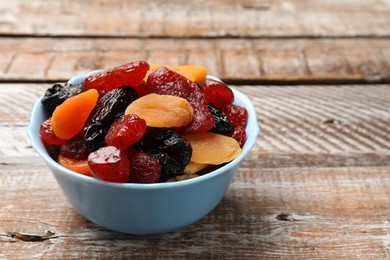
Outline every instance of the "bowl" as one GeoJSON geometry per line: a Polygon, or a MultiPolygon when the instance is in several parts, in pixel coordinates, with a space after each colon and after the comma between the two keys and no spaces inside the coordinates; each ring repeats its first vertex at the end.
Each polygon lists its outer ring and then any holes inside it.
{"type": "MultiPolygon", "coordinates": [[[[174,231],[187,226],[201,219],[213,210],[224,196],[228,189],[234,175],[239,168],[240,164],[250,151],[254,145],[259,132],[255,109],[249,98],[238,90],[232,88],[235,98],[234,103],[244,107],[248,110],[247,139],[238,158],[211,172],[195,178],[183,181],[151,184],[121,183],[106,182],[74,172],[60,165],[52,158],[51,153],[41,139],[39,133],[41,123],[48,118],[40,99],[34,105],[28,131],[29,138],[32,146],[43,159],[51,171],[66,198],[79,214],[96,224],[107,229],[124,233],[135,234],[154,234],[174,231]]],[[[69,83],[81,83],[85,77],[96,71],[72,78],[69,83]]]]}

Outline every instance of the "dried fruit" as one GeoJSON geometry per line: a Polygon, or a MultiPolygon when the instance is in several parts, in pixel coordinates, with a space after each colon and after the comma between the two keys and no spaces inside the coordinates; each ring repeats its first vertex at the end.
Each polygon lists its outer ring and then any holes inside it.
{"type": "Polygon", "coordinates": [[[123,116],[125,110],[129,104],[138,98],[137,92],[131,87],[124,86],[113,90],[104,95],[98,103],[95,108],[92,112],[88,120],[85,124],[84,130],[86,135],[84,136],[86,145],[89,150],[93,151],[101,147],[105,146],[105,136],[109,129],[112,123],[123,116]]]}
{"type": "Polygon", "coordinates": [[[144,134],[147,128],[145,120],[133,114],[128,114],[119,119],[112,124],[107,133],[105,137],[105,143],[109,146],[114,146],[120,149],[126,149],[134,143],[140,140],[144,134]]]}
{"type": "Polygon", "coordinates": [[[130,163],[124,151],[121,150],[113,146],[105,146],[92,153],[88,156],[88,164],[93,176],[99,179],[112,182],[127,182],[129,178],[130,172],[130,163]]]}
{"type": "Polygon", "coordinates": [[[66,140],[58,138],[54,133],[51,123],[51,118],[49,118],[41,124],[40,129],[40,134],[41,138],[45,143],[59,146],[66,142],[66,140]]]}
{"type": "Polygon", "coordinates": [[[41,98],[41,102],[48,111],[53,112],[57,106],[61,104],[67,99],[78,94],[79,94],[84,91],[84,88],[82,84],[70,84],[66,83],[64,84],[58,83],[56,83],[51,87],[47,89],[42,99],[41,98]]]}
{"type": "Polygon", "coordinates": [[[196,163],[191,161],[190,161],[188,165],[186,166],[184,170],[184,174],[194,174],[204,169],[209,165],[207,164],[196,163]]]}
{"type": "Polygon", "coordinates": [[[215,120],[208,108],[208,103],[204,94],[200,89],[201,88],[181,75],[164,67],[161,67],[149,75],[147,82],[148,87],[150,92],[156,93],[162,95],[172,95],[184,98],[189,102],[194,112],[193,119],[189,124],[184,127],[181,127],[179,131],[183,133],[192,133],[209,131],[215,125],[215,120]]]}
{"type": "Polygon", "coordinates": [[[124,114],[135,114],[144,119],[147,125],[153,127],[177,127],[184,126],[188,124],[192,121],[193,114],[193,110],[192,108],[186,99],[175,96],[169,95],[162,95],[151,93],[136,100],[129,105],[126,110],[124,114]]]}
{"type": "Polygon", "coordinates": [[[221,134],[228,134],[233,132],[234,130],[233,124],[230,121],[225,114],[216,107],[211,104],[209,104],[209,109],[215,119],[215,124],[213,128],[209,131],[221,134]]]}
{"type": "Polygon", "coordinates": [[[95,89],[91,89],[69,98],[66,100],[54,110],[51,121],[52,127],[54,132],[56,136],[62,139],[68,140],[70,139],[81,131],[90,113],[96,105],[98,98],[98,93],[95,89]]]}
{"type": "Polygon", "coordinates": [[[139,183],[155,183],[159,181],[161,172],[161,165],[157,159],[143,152],[132,149],[128,149],[132,151],[126,152],[130,161],[131,169],[131,173],[129,179],[130,182],[139,183]]]}
{"type": "Polygon", "coordinates": [[[245,144],[246,138],[246,127],[248,119],[248,111],[243,107],[236,105],[233,104],[226,107],[225,107],[223,111],[232,123],[234,127],[234,132],[230,135],[238,141],[241,147],[245,144]]]}
{"type": "Polygon", "coordinates": [[[196,163],[218,165],[224,163],[229,162],[238,157],[241,152],[241,149],[238,143],[234,138],[214,133],[208,132],[201,132],[203,133],[188,134],[183,137],[190,142],[192,149],[192,154],[191,161],[196,163]]]}
{"type": "Polygon", "coordinates": [[[170,178],[183,174],[184,169],[189,162],[191,157],[192,151],[191,145],[183,137],[173,130],[164,128],[156,128],[148,127],[148,128],[143,138],[133,146],[137,149],[145,152],[158,160],[162,166],[162,170],[160,178],[160,182],[164,181],[170,178]]]}
{"type": "Polygon", "coordinates": [[[60,154],[61,154],[66,157],[77,160],[86,160],[90,152],[87,148],[84,142],[83,134],[79,134],[67,141],[60,147],[60,154]]]}
{"type": "Polygon", "coordinates": [[[92,174],[88,165],[88,164],[87,160],[80,160],[69,158],[61,154],[59,154],[57,162],[64,167],[75,172],[83,174],[83,175],[92,176],[92,174]]]}
{"type": "Polygon", "coordinates": [[[96,89],[103,95],[116,88],[123,86],[127,86],[136,87],[142,83],[147,71],[149,70],[149,65],[144,61],[134,61],[136,62],[131,62],[100,73],[94,74],[86,78],[83,83],[86,90],[91,89],[96,89]]]}
{"type": "Polygon", "coordinates": [[[206,68],[202,66],[196,65],[185,65],[177,67],[177,71],[178,73],[184,76],[191,81],[201,86],[203,86],[205,83],[206,78],[207,74],[208,73],[206,68]]]}
{"type": "Polygon", "coordinates": [[[203,91],[208,101],[209,102],[221,110],[222,110],[227,106],[232,104],[234,100],[234,95],[232,91],[227,85],[222,82],[211,79],[206,79],[205,84],[203,88],[203,91]]]}

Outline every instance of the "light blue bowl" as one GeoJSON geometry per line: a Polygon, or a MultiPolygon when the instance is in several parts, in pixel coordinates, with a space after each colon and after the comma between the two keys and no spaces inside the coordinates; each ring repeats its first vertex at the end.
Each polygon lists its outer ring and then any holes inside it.
{"type": "MultiPolygon", "coordinates": [[[[41,123],[48,117],[39,99],[35,104],[32,113],[30,124],[28,128],[28,133],[32,146],[45,161],[70,204],[84,217],[98,225],[108,229],[120,232],[134,234],[153,234],[173,231],[189,225],[204,217],[213,210],[222,199],[242,161],[250,151],[254,145],[259,132],[255,109],[249,98],[237,90],[233,89],[235,97],[235,104],[243,106],[249,111],[249,119],[247,127],[247,140],[239,157],[220,168],[207,174],[191,179],[178,182],[150,184],[118,183],[106,182],[71,171],[58,164],[50,155],[40,137],[39,131],[41,123]]],[[[78,83],[91,73],[73,78],[69,82],[78,83]]]]}

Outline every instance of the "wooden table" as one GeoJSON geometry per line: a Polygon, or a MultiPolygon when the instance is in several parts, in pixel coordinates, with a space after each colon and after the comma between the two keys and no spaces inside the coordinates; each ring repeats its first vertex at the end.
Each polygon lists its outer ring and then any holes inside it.
{"type": "Polygon", "coordinates": [[[0,1],[0,259],[139,258],[174,258],[223,259],[227,258],[338,259],[390,259],[390,0],[313,1],[307,0],[261,1],[165,1],[83,0],[79,1],[13,0],[0,1]],[[250,96],[255,104],[261,132],[255,148],[242,165],[225,197],[215,210],[202,220],[180,231],[153,236],[133,236],[108,231],[97,226],[78,215],[65,199],[50,172],[29,144],[26,132],[32,105],[51,84],[94,69],[107,68],[142,58],[152,63],[178,64],[198,64],[206,66],[211,74],[216,75],[250,96]]]}

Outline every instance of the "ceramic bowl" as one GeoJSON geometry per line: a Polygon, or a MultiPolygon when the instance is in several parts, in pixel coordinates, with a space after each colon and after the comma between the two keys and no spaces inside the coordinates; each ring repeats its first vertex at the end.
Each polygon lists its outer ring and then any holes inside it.
{"type": "MultiPolygon", "coordinates": [[[[235,104],[243,106],[248,110],[249,114],[248,124],[246,128],[247,134],[247,140],[239,157],[227,164],[207,174],[192,179],[176,182],[151,184],[117,183],[106,182],[71,171],[58,164],[42,141],[39,134],[40,125],[48,116],[39,99],[35,104],[32,111],[31,121],[28,128],[28,133],[32,146],[47,164],[66,198],[79,214],[96,224],[110,230],[132,234],[153,234],[174,231],[189,225],[201,219],[213,210],[221,200],[228,189],[234,175],[239,168],[240,164],[254,146],[259,130],[254,106],[248,97],[232,87],[235,97],[235,104]]],[[[75,77],[68,82],[72,83],[80,83],[88,74],[75,77]]]]}

